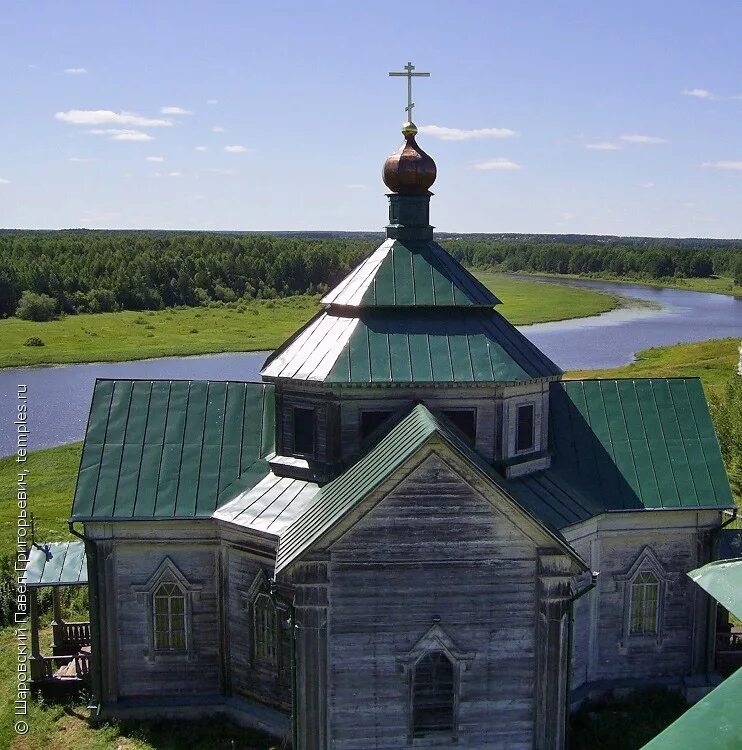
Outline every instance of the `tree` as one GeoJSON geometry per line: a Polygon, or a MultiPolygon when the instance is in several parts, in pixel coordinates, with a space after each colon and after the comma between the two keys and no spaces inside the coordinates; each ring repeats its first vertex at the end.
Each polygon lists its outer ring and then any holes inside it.
{"type": "Polygon", "coordinates": [[[48,321],[56,318],[58,311],[58,304],[57,300],[45,294],[37,294],[26,290],[22,295],[16,311],[17,317],[27,320],[36,321],[48,321]]]}

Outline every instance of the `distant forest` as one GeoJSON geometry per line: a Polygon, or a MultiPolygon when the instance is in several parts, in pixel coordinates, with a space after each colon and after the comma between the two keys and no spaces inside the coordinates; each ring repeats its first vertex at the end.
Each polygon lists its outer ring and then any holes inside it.
{"type": "MultiPolygon", "coordinates": [[[[183,305],[192,306],[243,299],[266,299],[297,294],[320,294],[333,286],[379,244],[380,235],[369,233],[276,233],[268,234],[100,231],[78,230],[59,232],[0,231],[0,317],[15,314],[24,291],[53,297],[59,310],[66,313],[156,309],[183,305]]],[[[724,240],[630,238],[566,235],[441,235],[437,238],[459,261],[469,266],[490,270],[623,276],[640,279],[727,276],[742,284],[742,241],[724,240]]]]}

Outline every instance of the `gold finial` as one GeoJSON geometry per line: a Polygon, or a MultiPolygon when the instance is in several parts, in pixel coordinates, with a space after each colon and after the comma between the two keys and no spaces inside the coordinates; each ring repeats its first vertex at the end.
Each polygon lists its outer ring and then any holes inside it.
{"type": "Polygon", "coordinates": [[[413,122],[412,111],[415,105],[412,100],[412,77],[430,77],[430,73],[426,72],[415,72],[415,67],[410,61],[404,67],[404,72],[389,72],[389,77],[407,77],[407,85],[408,89],[406,113],[407,113],[407,122],[403,125],[402,132],[405,136],[413,136],[417,134],[417,129],[413,122]]]}

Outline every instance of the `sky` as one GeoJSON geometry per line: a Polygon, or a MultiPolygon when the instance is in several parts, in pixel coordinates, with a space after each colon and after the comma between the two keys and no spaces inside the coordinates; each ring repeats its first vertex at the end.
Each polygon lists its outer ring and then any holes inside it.
{"type": "Polygon", "coordinates": [[[742,3],[651,0],[618,2],[507,0],[350,3],[331,0],[296,2],[129,0],[55,2],[8,0],[0,20],[0,228],[121,228],[211,230],[381,230],[387,217],[382,161],[403,142],[399,129],[405,118],[406,81],[386,75],[410,61],[432,77],[415,80],[413,94],[419,143],[438,163],[430,221],[446,232],[572,233],[742,238],[742,56],[739,51],[742,3]]]}

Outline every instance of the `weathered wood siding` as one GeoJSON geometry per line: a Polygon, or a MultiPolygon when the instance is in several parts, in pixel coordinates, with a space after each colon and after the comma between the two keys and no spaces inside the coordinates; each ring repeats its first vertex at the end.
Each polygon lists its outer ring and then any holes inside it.
{"type": "Polygon", "coordinates": [[[119,697],[153,695],[216,694],[221,693],[220,612],[218,593],[218,544],[195,544],[186,540],[153,539],[147,542],[117,541],[114,546],[114,559],[112,569],[116,599],[117,655],[118,693],[119,697]],[[146,583],[165,558],[169,558],[190,583],[201,587],[191,600],[189,630],[189,646],[187,656],[155,655],[152,651],[148,622],[150,601],[134,590],[146,583]]]}
{"type": "MultiPolygon", "coordinates": [[[[285,663],[282,673],[257,667],[253,662],[252,623],[247,592],[261,569],[269,579],[272,575],[272,567],[248,552],[227,545],[224,550],[225,572],[225,593],[227,626],[225,640],[229,670],[229,689],[232,694],[246,697],[285,710],[290,709],[289,675],[285,663]]],[[[285,647],[282,654],[285,662],[289,661],[285,647]]]]}
{"type": "Polygon", "coordinates": [[[648,680],[664,677],[681,677],[704,670],[705,612],[705,595],[693,585],[685,573],[704,563],[702,547],[703,529],[714,525],[713,513],[699,520],[696,513],[679,511],[668,514],[615,514],[603,525],[593,520],[582,533],[567,533],[567,538],[593,569],[600,572],[597,588],[577,603],[574,614],[574,635],[572,688],[598,681],[624,679],[648,680]],[[664,570],[664,583],[660,605],[659,632],[657,638],[628,634],[628,589],[630,582],[626,576],[645,548],[650,548],[664,570]]]}
{"type": "Polygon", "coordinates": [[[376,750],[406,747],[409,729],[409,684],[399,665],[436,619],[461,651],[474,654],[470,667],[461,673],[458,715],[458,747],[518,750],[532,747],[534,739],[534,702],[537,545],[438,458],[432,455],[331,548],[329,583],[329,730],[334,750],[376,750]]]}

